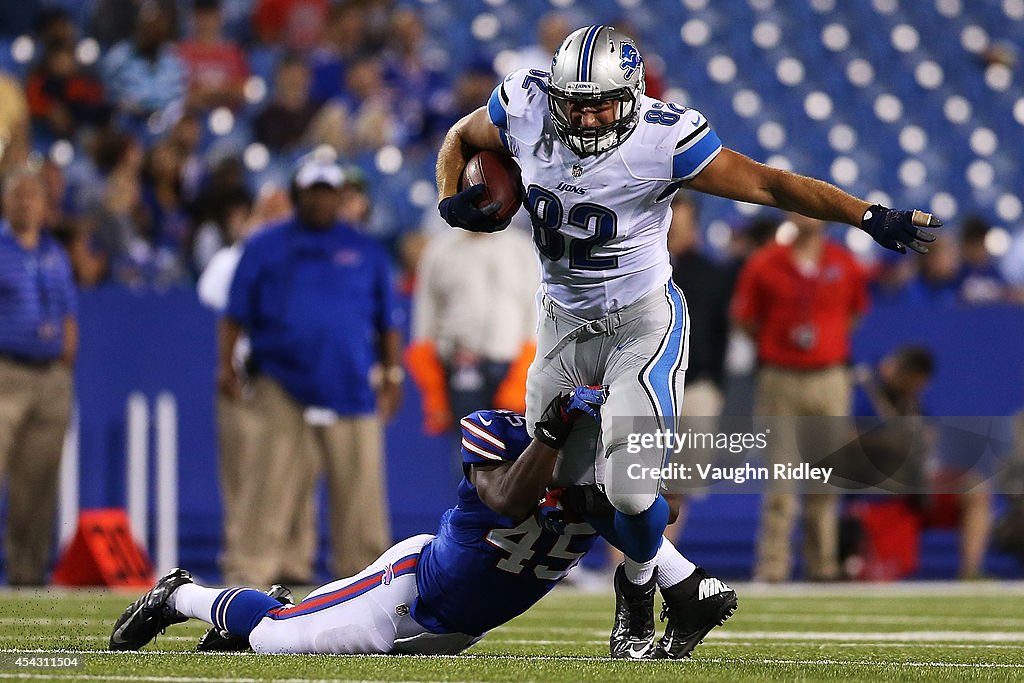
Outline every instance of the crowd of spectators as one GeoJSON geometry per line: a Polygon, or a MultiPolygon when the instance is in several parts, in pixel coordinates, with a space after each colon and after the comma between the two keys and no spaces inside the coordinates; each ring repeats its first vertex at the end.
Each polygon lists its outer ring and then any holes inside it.
{"type": "MultiPolygon", "coordinates": [[[[232,225],[269,181],[284,186],[296,159],[318,145],[328,145],[363,171],[371,188],[380,180],[380,151],[392,150],[428,169],[441,136],[455,120],[484,101],[503,70],[522,67],[543,68],[558,40],[575,24],[569,15],[555,11],[539,18],[535,40],[513,51],[450,64],[450,52],[426,28],[419,6],[387,0],[205,0],[97,0],[77,8],[29,2],[20,14],[33,20],[31,32],[10,44],[15,60],[0,77],[0,133],[5,143],[0,170],[12,168],[30,158],[43,166],[51,201],[47,223],[69,250],[77,281],[85,288],[109,281],[137,287],[190,286],[216,250],[231,242],[232,225]]],[[[1024,300],[1012,262],[1000,268],[991,254],[993,237],[982,219],[965,218],[951,229],[926,259],[899,259],[870,263],[876,300],[976,304],[1024,300]]],[[[420,242],[415,234],[422,221],[401,218],[381,205],[364,227],[385,242],[410,277],[420,242]]],[[[677,84],[656,54],[649,51],[649,90],[656,95],[677,84]]],[[[722,241],[706,240],[719,261],[731,256],[722,241]]]]}
{"type": "Polygon", "coordinates": [[[51,202],[47,225],[67,245],[78,282],[86,287],[109,281],[135,286],[164,288],[192,284],[216,249],[229,242],[233,215],[250,205],[269,177],[277,186],[286,185],[295,160],[318,145],[328,145],[357,164],[385,146],[396,146],[406,155],[427,155],[451,123],[492,88],[496,76],[478,63],[453,79],[443,72],[416,10],[394,8],[389,0],[361,0],[332,4],[324,0],[259,0],[255,3],[209,0],[181,3],[165,0],[99,0],[83,22],[82,12],[58,7],[25,9],[34,18],[32,33],[21,37],[8,73],[0,73],[0,90],[5,104],[0,115],[4,170],[30,162],[43,167],[51,202]]]}

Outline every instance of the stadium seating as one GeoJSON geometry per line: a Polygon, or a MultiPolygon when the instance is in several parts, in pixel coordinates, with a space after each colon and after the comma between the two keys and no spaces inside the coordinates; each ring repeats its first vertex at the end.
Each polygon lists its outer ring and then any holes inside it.
{"type": "MultiPolygon", "coordinates": [[[[896,205],[930,206],[950,223],[967,214],[979,214],[1013,232],[1022,221],[1019,197],[1024,178],[1019,161],[1024,151],[1024,99],[1011,67],[987,66],[981,53],[994,46],[1009,48],[1010,59],[1017,59],[1011,46],[1024,44],[1024,4],[1018,0],[966,2],[954,0],[839,3],[834,0],[726,2],[629,0],[588,2],[585,10],[568,2],[492,2],[484,9],[451,2],[422,3],[426,24],[440,36],[459,26],[454,39],[446,42],[451,64],[467,63],[478,52],[493,58],[534,40],[533,18],[555,6],[564,6],[582,22],[630,22],[649,57],[660,55],[670,97],[703,110],[726,144],[757,159],[830,180],[847,190],[896,205]]],[[[726,201],[711,199],[704,204],[705,226],[718,219],[733,224],[740,209],[726,201]]]]}
{"type": "MultiPolygon", "coordinates": [[[[834,0],[724,2],[628,0],[587,3],[586,9],[558,1],[586,22],[626,20],[635,27],[647,56],[661,56],[670,96],[704,111],[727,144],[756,158],[831,180],[858,195],[882,190],[892,204],[931,205],[948,219],[975,212],[1012,231],[1021,223],[1020,202],[1013,200],[1024,186],[1020,164],[1024,107],[1016,66],[986,66],[982,53],[997,46],[1009,50],[1009,60],[1017,60],[1013,46],[1024,45],[1024,4],[1018,0],[938,0],[841,3],[834,0]]],[[[533,41],[530,17],[551,6],[544,2],[507,3],[496,1],[486,10],[464,8],[458,3],[428,3],[423,7],[428,24],[438,31],[455,24],[470,26],[479,50],[492,54],[533,41]],[[480,19],[486,14],[496,19],[497,27],[480,19]]],[[[706,218],[728,220],[738,209],[727,202],[708,201],[706,218]]],[[[452,64],[466,58],[466,45],[451,41],[452,64]]]]}
{"type": "MultiPolygon", "coordinates": [[[[1016,46],[1024,45],[1024,0],[874,0],[870,2],[739,0],[712,2],[705,0],[599,0],[581,5],[568,0],[468,3],[451,0],[422,0],[416,3],[430,36],[447,63],[445,80],[450,86],[460,72],[483,59],[500,64],[503,53],[535,42],[535,22],[548,10],[564,8],[577,23],[629,22],[652,64],[662,64],[668,97],[703,110],[726,144],[763,161],[832,180],[848,190],[900,205],[928,205],[950,222],[974,212],[1013,232],[1022,223],[1020,195],[1024,174],[1018,161],[1024,151],[1024,106],[1016,46]]],[[[387,211],[376,219],[380,234],[413,230],[432,201],[429,193],[409,191],[416,181],[432,182],[433,148],[416,151],[405,150],[399,163],[369,153],[355,160],[370,175],[373,191],[387,211]]],[[[236,130],[206,137],[206,150],[241,153],[248,141],[247,123],[266,101],[264,96],[241,113],[236,130]]],[[[0,43],[0,70],[25,75],[25,42],[9,36],[0,43]]],[[[280,50],[255,46],[248,51],[253,75],[270,84],[280,50]]],[[[717,220],[732,224],[746,208],[713,198],[705,203],[706,225],[717,220]]],[[[279,180],[289,160],[271,158],[265,168],[252,169],[254,181],[279,180]]]]}

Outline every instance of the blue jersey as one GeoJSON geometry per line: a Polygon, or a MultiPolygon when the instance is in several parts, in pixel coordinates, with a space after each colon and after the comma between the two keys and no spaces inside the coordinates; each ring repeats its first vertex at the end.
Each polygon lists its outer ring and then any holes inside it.
{"type": "Polygon", "coordinates": [[[387,252],[373,239],[340,222],[325,230],[310,229],[294,217],[266,228],[247,240],[232,281],[226,315],[246,329],[251,341],[251,359],[256,371],[274,379],[301,405],[329,408],[342,415],[366,414],[375,411],[376,397],[370,381],[371,369],[378,359],[377,338],[400,325],[387,252]]]}
{"type": "Polygon", "coordinates": [[[461,421],[463,464],[466,474],[458,488],[458,505],[444,513],[435,538],[423,548],[417,568],[418,597],[411,607],[411,615],[431,632],[455,632],[479,635],[522,614],[554,587],[592,546],[595,539],[595,530],[586,523],[567,524],[563,534],[543,529],[533,515],[519,523],[490,509],[481,500],[474,485],[468,479],[469,468],[482,464],[514,461],[530,442],[523,416],[507,411],[489,410],[475,412],[461,421]]]}

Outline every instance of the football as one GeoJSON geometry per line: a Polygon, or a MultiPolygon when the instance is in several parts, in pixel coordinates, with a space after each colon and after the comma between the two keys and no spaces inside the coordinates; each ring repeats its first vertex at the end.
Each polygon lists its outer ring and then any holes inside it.
{"type": "Polygon", "coordinates": [[[493,217],[496,224],[506,224],[522,206],[523,192],[520,167],[509,155],[484,150],[476,154],[468,161],[461,178],[461,190],[481,183],[485,185],[486,191],[477,201],[477,206],[482,208],[494,201],[501,201],[501,207],[493,217]]]}

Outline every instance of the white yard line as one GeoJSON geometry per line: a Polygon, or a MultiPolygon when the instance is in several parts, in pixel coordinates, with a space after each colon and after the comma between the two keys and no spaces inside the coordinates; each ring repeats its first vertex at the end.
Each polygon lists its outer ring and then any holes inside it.
{"type": "MultiPolygon", "coordinates": [[[[812,614],[770,613],[744,614],[741,615],[744,621],[806,623],[869,624],[907,625],[918,624],[934,625],[936,621],[947,617],[916,615],[856,615],[828,614],[818,615],[812,614]]],[[[948,618],[957,620],[961,625],[1018,628],[1024,628],[1024,618],[1003,618],[974,615],[959,615],[948,618]]]]}
{"type": "MultiPolygon", "coordinates": [[[[196,651],[186,651],[176,650],[172,651],[152,650],[145,650],[124,653],[114,652],[103,649],[63,648],[56,649],[50,648],[0,648],[0,654],[43,654],[57,656],[79,655],[132,656],[184,655],[196,655],[196,651]]],[[[212,652],[203,654],[204,656],[225,657],[250,657],[255,655],[251,652],[212,652]]]]}
{"type": "MultiPolygon", "coordinates": [[[[1024,618],[1004,617],[992,617],[981,615],[882,615],[860,614],[838,614],[834,613],[820,614],[785,612],[762,612],[752,613],[742,611],[742,600],[741,610],[733,620],[741,620],[745,623],[756,622],[763,624],[777,622],[788,623],[890,625],[932,625],[943,620],[956,620],[961,626],[1014,628],[1024,630],[1024,618]]],[[[571,618],[572,622],[591,626],[595,623],[611,625],[612,615],[610,609],[607,613],[595,613],[573,614],[571,618]]],[[[518,623],[514,623],[500,628],[537,628],[518,623]]],[[[562,608],[549,614],[566,615],[566,610],[562,608]]],[[[562,630],[563,626],[551,626],[552,630],[562,630]]]]}
{"type": "MultiPolygon", "coordinates": [[[[935,642],[930,643],[863,641],[859,642],[828,643],[828,647],[845,648],[931,648],[946,650],[1024,650],[1024,645],[1015,645],[996,643],[978,643],[974,644],[935,642]]],[[[607,645],[607,638],[582,640],[518,639],[505,639],[499,637],[489,638],[484,642],[492,644],[511,645],[528,645],[539,646],[560,645],[567,646],[579,644],[592,645],[607,645]]],[[[723,637],[705,645],[736,647],[764,647],[764,641],[752,641],[723,637]]]]}
{"type": "Polygon", "coordinates": [[[851,666],[925,668],[989,669],[1024,669],[1024,664],[1010,663],[953,663],[945,661],[889,661],[875,660],[797,659],[770,658],[758,659],[723,658],[708,658],[699,661],[712,663],[735,664],[763,664],[797,666],[815,665],[834,666],[851,666]]]}
{"type": "MultiPolygon", "coordinates": [[[[867,647],[907,648],[913,647],[951,649],[987,649],[1024,650],[1024,644],[986,643],[949,643],[943,642],[921,643],[894,641],[855,641],[828,643],[828,647],[856,648],[867,647]]],[[[564,640],[545,638],[512,638],[488,637],[484,642],[491,645],[527,645],[536,646],[561,645],[565,646],[580,645],[607,645],[607,638],[595,638],[564,640]]],[[[706,640],[703,645],[749,647],[764,647],[764,640],[746,640],[738,636],[715,638],[713,643],[706,640]]],[[[802,645],[806,643],[818,643],[818,641],[805,641],[793,640],[792,645],[802,645]]]]}
{"type": "Polygon", "coordinates": [[[726,638],[741,638],[751,640],[806,640],[832,642],[849,642],[868,641],[891,642],[987,642],[1020,643],[1024,646],[1024,632],[932,631],[864,632],[823,631],[756,631],[734,630],[730,632],[722,631],[714,631],[709,634],[709,639],[726,638]]]}
{"type": "MultiPolygon", "coordinates": [[[[340,679],[276,678],[272,679],[241,677],[188,677],[125,675],[101,675],[79,674],[69,671],[54,671],[46,673],[37,673],[14,674],[0,672],[0,679],[35,680],[70,680],[123,681],[143,681],[155,683],[262,683],[271,679],[276,683],[436,683],[428,681],[375,681],[363,679],[340,679]]],[[[444,683],[453,683],[448,680],[444,683]]]]}
{"type": "MultiPolygon", "coordinates": [[[[737,592],[741,600],[746,596],[761,598],[792,598],[808,596],[826,597],[831,596],[862,598],[880,597],[981,596],[1002,597],[1009,594],[1024,595],[1024,581],[1016,580],[1010,581],[994,580],[976,582],[954,581],[814,583],[793,582],[789,583],[728,582],[737,592]]],[[[558,597],[580,596],[585,597],[601,596],[602,593],[560,585],[552,595],[558,597]]],[[[553,600],[549,600],[538,607],[552,609],[553,600]]],[[[607,594],[611,595],[611,578],[607,594]]]]}
{"type": "Polygon", "coordinates": [[[0,624],[5,626],[14,625],[53,626],[107,626],[112,625],[112,621],[108,619],[76,618],[40,618],[18,617],[0,617],[0,624]]]}
{"type": "MultiPolygon", "coordinates": [[[[930,642],[920,643],[891,641],[887,642],[869,641],[831,643],[829,647],[847,648],[870,647],[901,648],[930,648],[946,650],[1024,650],[1024,644],[984,643],[964,643],[930,642]]],[[[751,642],[747,641],[722,639],[721,641],[716,640],[715,645],[763,647],[763,642],[751,642]]]]}
{"type": "MultiPolygon", "coordinates": [[[[30,635],[24,636],[0,635],[0,642],[41,641],[52,641],[55,635],[51,634],[49,635],[30,635]]],[[[84,641],[104,643],[108,643],[110,639],[110,635],[99,635],[75,634],[70,636],[66,636],[66,639],[72,639],[78,641],[84,641]]],[[[158,635],[156,642],[164,641],[185,642],[194,642],[198,640],[198,635],[165,635],[158,635]]],[[[0,649],[1,653],[9,650],[0,649]]]]}
{"type": "MultiPolygon", "coordinates": [[[[736,658],[701,658],[693,662],[703,664],[725,664],[840,667],[854,666],[917,669],[922,668],[943,668],[988,670],[1007,669],[1024,669],[1024,664],[1008,663],[953,663],[946,661],[908,661],[762,658],[758,659],[736,658]]],[[[263,679],[236,677],[116,676],[81,674],[54,671],[43,674],[0,673],[0,679],[149,681],[156,683],[257,683],[263,679]]],[[[416,656],[403,656],[408,659],[446,659],[512,661],[526,663],[534,661],[555,662],[611,662],[610,658],[604,657],[484,655],[464,654],[460,655],[420,657],[416,656]]],[[[350,679],[288,679],[273,679],[281,683],[349,683],[350,679]]],[[[666,666],[678,665],[669,661],[666,666]]]]}
{"type": "MultiPolygon", "coordinates": [[[[899,667],[944,667],[990,669],[1024,669],[1024,663],[959,663],[944,661],[911,661],[826,659],[746,658],[701,658],[695,661],[707,663],[770,664],[797,665],[845,665],[899,667]]],[[[591,661],[610,662],[610,657],[542,655],[510,655],[465,653],[454,655],[402,655],[405,660],[486,660],[527,662],[532,661],[549,661],[570,662],[591,661]]],[[[112,655],[116,654],[93,650],[77,649],[20,649],[0,648],[0,654],[98,655],[112,655]]],[[[124,680],[185,681],[245,681],[261,679],[234,678],[182,678],[160,677],[147,678],[123,677],[124,680]]],[[[128,654],[135,656],[182,655],[195,656],[195,652],[172,652],[142,651],[128,654]]],[[[390,658],[390,655],[332,655],[340,660],[355,658],[390,658]]],[[[231,656],[250,657],[252,653],[205,653],[203,657],[216,657],[231,656]]],[[[94,676],[83,674],[79,678],[113,678],[106,676],[94,676]]],[[[571,644],[565,641],[548,641],[554,644],[571,644]]],[[[308,679],[274,679],[285,681],[296,681],[308,679]]],[[[12,677],[0,673],[0,677],[12,677]]],[[[290,655],[298,658],[302,655],[290,655]]]]}
{"type": "Polygon", "coordinates": [[[982,581],[976,582],[954,581],[923,581],[919,582],[887,582],[883,583],[861,582],[839,583],[790,583],[778,584],[756,583],[730,583],[742,600],[743,595],[768,598],[776,597],[833,596],[864,598],[884,597],[983,596],[1001,597],[1024,594],[1024,581],[982,581]]]}
{"type": "MultiPolygon", "coordinates": [[[[821,641],[829,643],[874,641],[879,642],[973,642],[1018,643],[1024,648],[1024,631],[903,631],[881,632],[848,631],[773,631],[730,629],[709,632],[708,639],[717,640],[738,639],[766,641],[770,640],[821,641]]],[[[562,632],[570,633],[588,638],[607,638],[607,629],[556,629],[562,632]]],[[[505,626],[492,636],[500,639],[502,633],[536,633],[538,629],[525,626],[505,626]]],[[[567,639],[554,642],[572,642],[567,639]]]]}
{"type": "Polygon", "coordinates": [[[138,681],[186,683],[218,683],[222,682],[243,683],[257,683],[266,679],[245,678],[195,677],[150,676],[132,675],[101,675],[79,674],[72,671],[61,671],[53,670],[46,673],[0,673],[0,679],[37,680],[87,680],[110,681],[138,681]]]}
{"type": "MultiPolygon", "coordinates": [[[[997,643],[1024,648],[1024,631],[947,631],[925,630],[881,632],[877,631],[785,631],[732,629],[712,631],[706,638],[711,641],[743,640],[748,641],[790,641],[823,642],[827,644],[836,644],[856,642],[899,643],[997,643]]],[[[502,634],[537,633],[539,629],[523,626],[509,626],[497,631],[487,640],[493,642],[573,643],[570,639],[552,640],[503,639],[502,634]]],[[[607,639],[607,629],[558,629],[562,632],[589,639],[607,639]]],[[[0,641],[34,642],[51,640],[53,636],[39,635],[17,637],[0,637],[0,641]]],[[[158,647],[161,642],[191,642],[195,640],[195,635],[161,635],[156,642],[158,647]]],[[[76,635],[75,639],[80,641],[106,643],[109,637],[103,635],[76,635]]],[[[0,653],[53,651],[38,649],[26,650],[14,648],[0,648],[0,653]]],[[[89,649],[81,652],[97,652],[89,649]]]]}

